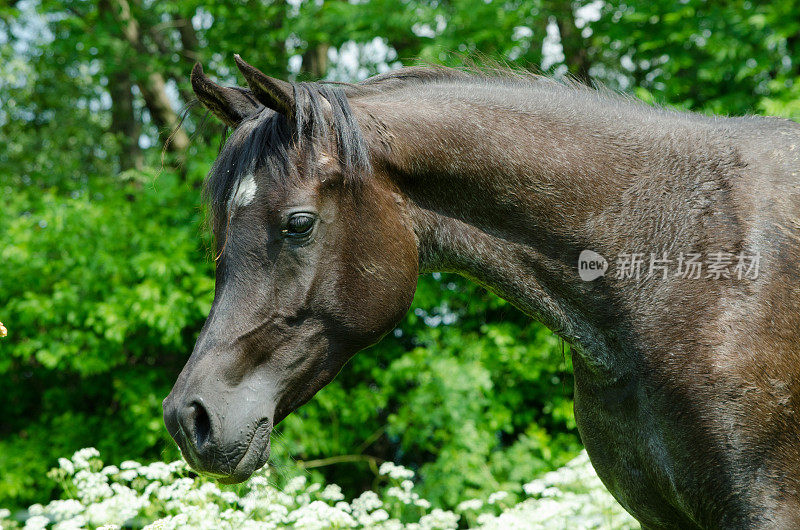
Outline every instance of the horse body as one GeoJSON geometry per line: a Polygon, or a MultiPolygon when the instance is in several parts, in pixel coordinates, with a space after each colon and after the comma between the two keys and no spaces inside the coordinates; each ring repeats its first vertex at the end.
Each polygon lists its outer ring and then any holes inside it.
{"type": "MultiPolygon", "coordinates": [[[[327,383],[354,352],[379,339],[407,310],[416,272],[455,271],[488,287],[555,331],[574,346],[575,412],[581,437],[600,477],[621,504],[646,527],[770,527],[800,524],[800,425],[797,417],[800,395],[800,127],[791,122],[761,118],[714,118],[653,108],[615,96],[541,79],[486,78],[443,69],[408,69],[343,89],[349,107],[329,93],[312,112],[339,140],[326,143],[315,133],[313,156],[291,159],[313,177],[253,195],[277,211],[313,198],[319,230],[290,260],[307,264],[303,272],[276,273],[260,280],[276,293],[282,280],[309,277],[301,296],[269,295],[252,286],[236,291],[218,270],[216,303],[192,357],[164,406],[169,429],[196,467],[240,480],[264,461],[250,454],[252,442],[233,441],[227,450],[240,463],[220,468],[217,442],[205,457],[198,441],[223,439],[224,413],[212,411],[239,401],[244,380],[250,399],[268,403],[244,420],[254,440],[327,383]],[[751,278],[660,276],[580,278],[577,264],[583,249],[605,256],[725,253],[760,256],[760,274],[751,278]],[[355,118],[370,162],[358,184],[337,181],[355,166],[342,155],[345,115],[355,118]],[[222,404],[195,397],[203,381],[221,373],[227,387],[210,391],[227,396],[222,404]],[[284,344],[299,345],[304,334],[323,346],[322,354],[292,358],[284,344]],[[329,271],[314,267],[314,246],[330,250],[329,271]],[[338,302],[362,298],[369,291],[372,302],[355,313],[338,302]],[[234,353],[222,372],[216,367],[227,344],[234,353]],[[290,319],[262,308],[277,302],[284,313],[294,303],[290,319]],[[244,316],[241,305],[263,309],[244,316]]],[[[201,101],[240,131],[254,125],[246,117],[294,118],[297,138],[305,129],[296,86],[292,108],[287,87],[240,63],[253,92],[219,88],[199,75],[192,78],[201,101]]],[[[225,230],[228,276],[252,279],[260,273],[235,257],[250,253],[276,270],[286,267],[285,246],[262,252],[246,227],[270,214],[250,207],[228,214],[225,230]]],[[[235,193],[240,172],[217,185],[223,198],[235,193]]],[[[233,144],[230,157],[252,152],[233,144]]],[[[256,174],[267,189],[275,176],[256,174]]]]}
{"type": "MultiPolygon", "coordinates": [[[[422,270],[450,270],[476,279],[569,339],[575,346],[576,416],[581,436],[601,477],[620,502],[646,526],[731,526],[782,521],[784,516],[798,517],[798,423],[794,417],[800,388],[798,288],[798,181],[800,128],[792,123],[762,118],[720,119],[653,110],[572,91],[529,90],[518,103],[489,83],[468,93],[469,101],[479,108],[463,108],[453,87],[412,91],[395,124],[384,118],[381,129],[408,139],[409,153],[393,150],[384,165],[411,204],[424,253],[420,257],[422,270]],[[764,269],[758,281],[666,279],[583,283],[574,272],[580,250],[587,248],[606,256],[641,251],[750,252],[761,256],[764,269]]],[[[368,115],[388,115],[370,108],[368,115]]]]}

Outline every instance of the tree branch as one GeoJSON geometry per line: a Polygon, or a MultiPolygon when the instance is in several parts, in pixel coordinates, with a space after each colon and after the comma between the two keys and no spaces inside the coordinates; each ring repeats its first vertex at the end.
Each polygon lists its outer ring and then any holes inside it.
{"type": "Polygon", "coordinates": [[[364,462],[370,464],[371,467],[384,462],[385,460],[375,456],[351,454],[349,455],[340,455],[332,457],[320,459],[305,461],[298,460],[296,463],[301,469],[309,469],[323,467],[343,463],[357,463],[364,462]]]}

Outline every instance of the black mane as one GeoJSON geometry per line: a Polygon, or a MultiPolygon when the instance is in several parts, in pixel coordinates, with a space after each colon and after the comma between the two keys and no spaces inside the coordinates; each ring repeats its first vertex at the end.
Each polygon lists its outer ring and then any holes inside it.
{"type": "MultiPolygon", "coordinates": [[[[205,197],[210,204],[213,226],[227,216],[227,203],[235,188],[246,174],[265,168],[276,185],[285,185],[293,178],[313,176],[319,144],[334,148],[348,183],[357,183],[368,172],[370,165],[368,148],[348,102],[348,97],[354,98],[389,92],[411,86],[453,84],[468,86],[502,85],[533,88],[550,92],[577,92],[587,94],[588,100],[632,106],[651,111],[662,109],[607,90],[590,88],[574,80],[559,80],[522,70],[496,66],[488,68],[452,68],[440,66],[419,66],[404,68],[369,78],[357,84],[339,83],[293,83],[296,105],[295,121],[291,123],[282,115],[265,108],[243,121],[228,138],[210,171],[206,182],[205,197]],[[299,168],[292,161],[289,154],[296,150],[300,152],[299,168]],[[332,114],[332,120],[326,119],[326,110],[332,114]]],[[[237,89],[249,94],[249,90],[237,89]]]]}

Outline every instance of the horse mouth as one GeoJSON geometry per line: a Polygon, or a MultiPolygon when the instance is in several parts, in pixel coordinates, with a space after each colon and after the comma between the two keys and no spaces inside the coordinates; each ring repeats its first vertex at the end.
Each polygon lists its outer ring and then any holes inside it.
{"type": "Polygon", "coordinates": [[[241,457],[228,475],[216,475],[214,478],[223,484],[234,484],[243,482],[250,478],[253,473],[265,465],[269,458],[271,442],[270,443],[271,423],[269,420],[265,419],[259,422],[253,432],[245,450],[241,457]]]}
{"type": "MultiPolygon", "coordinates": [[[[182,455],[191,468],[200,474],[214,479],[223,484],[234,484],[246,481],[256,471],[265,465],[270,455],[270,445],[271,422],[267,419],[261,419],[253,430],[243,453],[234,466],[230,466],[227,470],[213,469],[207,469],[191,446],[182,455]]],[[[219,453],[215,460],[221,460],[219,453]]],[[[183,432],[183,427],[179,425],[179,429],[183,432]]]]}

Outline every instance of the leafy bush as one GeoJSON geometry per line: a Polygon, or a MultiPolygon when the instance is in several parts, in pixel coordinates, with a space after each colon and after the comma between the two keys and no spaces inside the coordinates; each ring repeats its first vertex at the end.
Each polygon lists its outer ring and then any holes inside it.
{"type": "Polygon", "coordinates": [[[42,496],[47,492],[38,478],[52,463],[56,451],[70,451],[91,442],[117,458],[127,455],[158,456],[160,447],[166,447],[160,416],[160,404],[191,347],[193,330],[200,326],[212,300],[213,283],[209,261],[202,258],[198,227],[201,216],[194,191],[173,175],[165,175],[150,184],[93,179],[85,188],[69,190],[23,186],[3,189],[8,201],[0,216],[0,231],[6,238],[0,252],[0,308],[10,333],[0,346],[0,408],[8,412],[0,429],[0,498],[42,496]]]}
{"type": "Polygon", "coordinates": [[[12,518],[9,510],[0,510],[0,528],[18,528],[23,522],[26,529],[52,528],[58,530],[90,527],[97,528],[144,527],[151,530],[182,528],[208,529],[233,528],[253,529],[291,526],[303,528],[454,529],[461,523],[471,527],[500,528],[536,526],[542,528],[633,528],[635,523],[602,486],[584,452],[563,467],[512,491],[494,491],[487,498],[464,500],[452,511],[435,508],[415,491],[414,471],[388,462],[380,465],[378,490],[367,490],[348,502],[339,485],[310,482],[305,474],[282,479],[279,488],[267,468],[257,473],[241,486],[220,488],[214,483],[189,473],[183,461],[143,465],[129,460],[117,465],[104,466],[96,449],[80,449],[71,459],[59,458],[59,467],[52,470],[49,475],[61,484],[63,497],[44,506],[36,504],[12,518]],[[517,497],[527,497],[523,502],[515,503],[517,497]]]}

